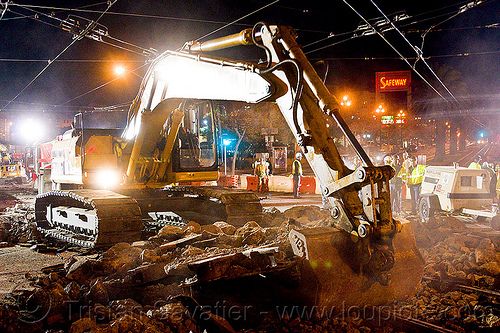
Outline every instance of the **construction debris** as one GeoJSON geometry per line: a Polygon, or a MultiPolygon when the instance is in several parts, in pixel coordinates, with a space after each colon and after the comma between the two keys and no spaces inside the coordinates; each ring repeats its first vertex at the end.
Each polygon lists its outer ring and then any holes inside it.
{"type": "MultiPolygon", "coordinates": [[[[14,301],[0,304],[0,330],[7,332],[42,332],[46,331],[83,332],[226,332],[389,332],[395,330],[408,330],[408,320],[462,332],[476,330],[495,332],[500,325],[499,294],[500,278],[500,237],[493,231],[488,235],[484,230],[479,234],[456,219],[448,216],[442,216],[432,225],[424,225],[412,217],[420,250],[426,261],[425,274],[418,292],[413,298],[382,308],[347,309],[343,312],[325,313],[314,311],[280,308],[269,311],[269,305],[249,303],[203,303],[196,298],[197,288],[204,283],[219,283],[229,287],[230,281],[263,276],[270,272],[281,275],[282,280],[293,286],[294,277],[292,268],[295,263],[288,241],[289,230],[328,225],[329,213],[315,206],[292,208],[282,213],[272,209],[268,210],[261,225],[251,221],[238,228],[221,221],[208,225],[200,225],[193,221],[182,227],[166,226],[147,239],[130,244],[120,243],[103,252],[77,252],[67,257],[65,264],[51,265],[40,271],[25,274],[32,286],[15,290],[12,296],[14,301]],[[250,311],[253,305],[259,311],[250,311]]],[[[8,246],[23,245],[31,247],[32,251],[44,251],[54,246],[41,238],[32,221],[30,207],[19,204],[0,216],[0,240],[8,246]]],[[[214,300],[225,299],[216,295],[210,295],[214,300]]]]}

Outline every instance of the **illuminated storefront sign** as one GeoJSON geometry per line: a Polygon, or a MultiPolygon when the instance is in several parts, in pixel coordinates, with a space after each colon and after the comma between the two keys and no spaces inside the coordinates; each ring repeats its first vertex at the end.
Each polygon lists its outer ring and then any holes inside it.
{"type": "Polygon", "coordinates": [[[406,124],[406,117],[402,117],[396,116],[397,117],[391,116],[382,116],[381,119],[381,123],[385,125],[398,124],[406,124]]]}
{"type": "Polygon", "coordinates": [[[392,116],[382,116],[381,119],[382,124],[394,124],[394,117],[392,116]]]}
{"type": "Polygon", "coordinates": [[[376,88],[377,92],[386,92],[403,91],[407,91],[410,89],[411,77],[411,71],[393,71],[391,72],[376,72],[376,88]]]}

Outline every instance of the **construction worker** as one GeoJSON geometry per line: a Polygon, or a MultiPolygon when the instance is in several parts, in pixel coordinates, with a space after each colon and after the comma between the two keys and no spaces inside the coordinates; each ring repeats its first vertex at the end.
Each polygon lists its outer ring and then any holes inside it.
{"type": "Polygon", "coordinates": [[[402,167],[399,159],[397,155],[392,157],[388,156],[384,159],[385,164],[390,165],[395,171],[395,176],[391,179],[389,183],[390,187],[391,207],[394,214],[401,215],[401,204],[403,181],[403,176],[404,172],[402,172],[402,167]]]}
{"type": "Polygon", "coordinates": [[[494,202],[496,202],[496,192],[497,176],[494,170],[489,166],[488,162],[483,162],[481,169],[487,170],[490,176],[490,186],[489,188],[492,199],[493,197],[494,202]]]}
{"type": "Polygon", "coordinates": [[[423,180],[425,170],[425,165],[417,164],[417,157],[413,156],[410,160],[411,161],[411,165],[408,171],[407,176],[407,184],[410,189],[411,203],[411,214],[416,216],[417,212],[418,203],[420,196],[421,185],[423,180]]]}
{"type": "Polygon", "coordinates": [[[9,153],[5,153],[2,158],[2,164],[5,165],[10,165],[11,163],[10,155],[9,153]]]}
{"type": "Polygon", "coordinates": [[[267,185],[268,169],[267,164],[265,160],[265,158],[261,158],[261,160],[256,163],[255,171],[255,175],[258,179],[258,185],[257,190],[260,192],[265,192],[266,190],[267,185]]]}
{"type": "Polygon", "coordinates": [[[496,179],[497,178],[496,188],[497,196],[500,192],[500,164],[497,164],[495,167],[496,177],[497,175],[496,179]]]}
{"type": "Polygon", "coordinates": [[[475,169],[481,169],[481,156],[476,156],[473,161],[469,164],[468,168],[475,169]]]}
{"type": "Polygon", "coordinates": [[[294,196],[295,198],[299,198],[299,194],[300,180],[302,176],[302,166],[300,160],[302,159],[302,155],[300,152],[296,154],[296,158],[292,164],[293,185],[294,187],[294,196]]]}

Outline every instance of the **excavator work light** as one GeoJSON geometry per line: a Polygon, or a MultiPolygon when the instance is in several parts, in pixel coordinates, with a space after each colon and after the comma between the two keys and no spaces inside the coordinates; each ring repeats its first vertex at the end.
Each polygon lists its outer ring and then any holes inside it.
{"type": "Polygon", "coordinates": [[[120,179],[119,175],[115,170],[109,169],[99,170],[96,177],[98,186],[102,189],[108,189],[116,187],[120,183],[120,179]]]}

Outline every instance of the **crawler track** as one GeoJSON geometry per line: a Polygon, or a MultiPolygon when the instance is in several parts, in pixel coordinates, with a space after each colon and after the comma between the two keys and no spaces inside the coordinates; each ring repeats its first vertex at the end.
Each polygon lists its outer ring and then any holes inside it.
{"type": "Polygon", "coordinates": [[[86,247],[106,247],[121,242],[128,242],[140,239],[142,227],[141,211],[136,201],[132,198],[109,191],[83,189],[85,190],[59,191],[52,191],[37,197],[35,205],[35,213],[39,228],[44,234],[60,239],[64,241],[86,247]],[[96,216],[96,223],[83,217],[79,225],[67,223],[57,223],[49,224],[47,220],[47,207],[71,207],[96,216]]]}
{"type": "Polygon", "coordinates": [[[203,224],[210,224],[219,221],[224,221],[238,227],[251,220],[259,222],[263,219],[262,206],[259,198],[255,193],[242,190],[211,186],[176,186],[163,189],[131,189],[121,190],[120,193],[127,196],[132,197],[137,201],[143,214],[143,218],[147,219],[148,212],[172,212],[180,216],[185,221],[193,221],[203,224]]]}
{"type": "Polygon", "coordinates": [[[218,201],[224,208],[224,220],[228,223],[237,226],[241,226],[250,220],[260,222],[263,216],[262,211],[262,206],[258,197],[255,193],[251,192],[220,187],[194,186],[178,186],[170,189],[167,191],[173,194],[184,195],[197,195],[203,198],[207,198],[218,201]]]}
{"type": "Polygon", "coordinates": [[[250,192],[219,187],[183,186],[167,189],[132,189],[124,190],[120,193],[104,190],[93,190],[89,189],[62,191],[54,191],[38,196],[35,203],[36,217],[40,230],[47,235],[74,244],[85,247],[106,247],[121,242],[130,242],[140,239],[144,220],[148,220],[148,212],[172,212],[180,216],[185,221],[193,220],[201,224],[213,223],[217,221],[225,221],[236,226],[240,226],[251,220],[259,223],[262,219],[262,206],[258,197],[254,193],[250,192]]]}

